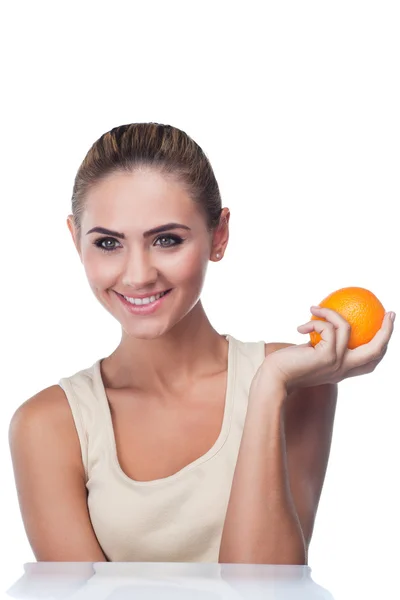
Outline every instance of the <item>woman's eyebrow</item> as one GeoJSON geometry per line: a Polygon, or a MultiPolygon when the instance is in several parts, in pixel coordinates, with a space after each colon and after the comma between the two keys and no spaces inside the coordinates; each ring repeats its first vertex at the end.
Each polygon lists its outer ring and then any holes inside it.
{"type": "MultiPolygon", "coordinates": [[[[191,230],[188,226],[182,224],[176,223],[167,223],[169,224],[162,225],[149,230],[143,233],[143,238],[157,233],[161,233],[173,229],[180,229],[191,230]]],[[[110,235],[114,237],[122,239],[126,239],[125,234],[107,229],[102,227],[95,227],[88,231],[86,235],[90,234],[95,232],[103,234],[110,235]]]]}

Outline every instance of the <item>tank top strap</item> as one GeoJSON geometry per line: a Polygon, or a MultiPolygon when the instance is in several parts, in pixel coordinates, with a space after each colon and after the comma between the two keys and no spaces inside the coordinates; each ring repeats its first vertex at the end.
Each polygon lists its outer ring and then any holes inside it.
{"type": "Polygon", "coordinates": [[[265,345],[264,341],[250,342],[243,342],[229,335],[229,340],[234,349],[235,360],[233,368],[235,371],[231,373],[234,383],[232,387],[235,397],[232,422],[236,426],[232,428],[232,441],[240,439],[243,429],[247,412],[248,402],[250,389],[253,379],[265,356],[265,345]]]}
{"type": "MultiPolygon", "coordinates": [[[[95,390],[95,377],[97,361],[90,367],[82,370],[71,376],[61,378],[58,383],[65,393],[70,406],[79,440],[81,449],[81,455],[85,473],[86,484],[89,478],[90,465],[89,438],[99,425],[98,420],[99,419],[98,400],[95,390]]],[[[90,439],[91,443],[95,440],[90,439]]]]}
{"type": "Polygon", "coordinates": [[[237,339],[230,335],[227,336],[234,345],[236,352],[236,369],[239,369],[241,378],[246,379],[249,377],[253,378],[265,357],[265,343],[263,340],[250,342],[244,342],[237,339]]]}

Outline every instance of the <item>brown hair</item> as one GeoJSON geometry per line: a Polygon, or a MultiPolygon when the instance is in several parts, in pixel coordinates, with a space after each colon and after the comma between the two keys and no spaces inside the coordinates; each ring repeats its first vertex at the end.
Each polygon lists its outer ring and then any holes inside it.
{"type": "Polygon", "coordinates": [[[173,177],[182,183],[190,196],[203,210],[206,218],[208,231],[212,231],[218,224],[221,211],[221,199],[218,185],[213,170],[207,157],[199,145],[183,131],[172,126],[155,123],[133,123],[116,127],[101,136],[90,148],[79,168],[74,183],[72,201],[72,213],[79,240],[81,236],[81,218],[85,208],[85,197],[90,188],[113,172],[133,172],[135,168],[144,166],[156,169],[166,177],[173,177]]]}

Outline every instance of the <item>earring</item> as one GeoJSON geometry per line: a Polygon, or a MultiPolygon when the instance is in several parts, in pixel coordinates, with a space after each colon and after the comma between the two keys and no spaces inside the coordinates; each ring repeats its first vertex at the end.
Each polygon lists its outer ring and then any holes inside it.
{"type": "Polygon", "coordinates": [[[220,258],[220,254],[218,253],[216,253],[216,257],[217,259],[220,258]]]}

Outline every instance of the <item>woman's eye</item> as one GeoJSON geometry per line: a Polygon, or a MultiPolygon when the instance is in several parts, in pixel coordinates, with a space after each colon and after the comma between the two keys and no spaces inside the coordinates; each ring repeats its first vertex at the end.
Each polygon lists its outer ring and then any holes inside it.
{"type": "Polygon", "coordinates": [[[108,253],[113,251],[114,249],[115,251],[115,247],[105,246],[104,247],[103,242],[107,242],[109,241],[114,242],[118,241],[113,238],[103,238],[96,240],[94,243],[94,245],[104,252],[108,253]]]}
{"type": "Polygon", "coordinates": [[[167,236],[161,236],[155,241],[164,240],[172,240],[173,243],[171,244],[161,244],[162,247],[170,247],[175,246],[181,244],[183,240],[179,237],[174,235],[169,235],[167,236]]]}
{"type": "MultiPolygon", "coordinates": [[[[178,236],[172,235],[165,235],[157,238],[156,242],[160,241],[160,244],[155,244],[160,246],[163,248],[168,248],[176,246],[182,243],[183,239],[178,236]],[[164,241],[171,242],[173,243],[164,243],[164,241]]],[[[118,242],[113,238],[100,238],[94,242],[94,245],[104,252],[108,253],[112,252],[118,248],[112,244],[118,242]]]]}

